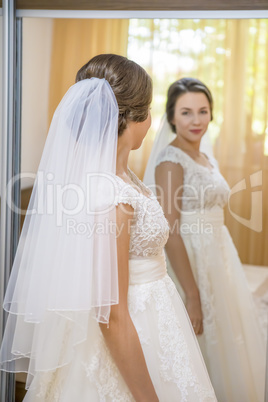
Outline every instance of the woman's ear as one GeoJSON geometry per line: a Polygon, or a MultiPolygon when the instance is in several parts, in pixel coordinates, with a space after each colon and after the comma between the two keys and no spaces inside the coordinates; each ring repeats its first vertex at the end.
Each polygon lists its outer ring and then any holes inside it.
{"type": "Polygon", "coordinates": [[[172,113],[173,111],[173,117],[170,121],[169,123],[175,126],[175,109],[173,109],[172,113]]]}
{"type": "Polygon", "coordinates": [[[173,114],[173,118],[170,122],[170,124],[172,124],[175,128],[175,118],[173,114]]]}

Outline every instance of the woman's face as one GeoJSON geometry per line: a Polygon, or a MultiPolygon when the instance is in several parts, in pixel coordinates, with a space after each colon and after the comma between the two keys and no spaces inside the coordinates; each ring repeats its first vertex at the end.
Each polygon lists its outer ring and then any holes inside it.
{"type": "Polygon", "coordinates": [[[174,116],[172,123],[176,128],[176,132],[178,137],[182,137],[189,142],[193,142],[200,141],[202,137],[206,131],[211,118],[210,104],[205,94],[201,92],[189,92],[180,96],[177,100],[175,105],[174,116]]]}

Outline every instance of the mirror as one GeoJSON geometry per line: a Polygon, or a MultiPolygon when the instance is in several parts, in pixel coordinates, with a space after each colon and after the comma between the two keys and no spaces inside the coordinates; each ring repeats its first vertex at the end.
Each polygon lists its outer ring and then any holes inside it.
{"type": "MultiPolygon", "coordinates": [[[[255,120],[250,116],[238,120],[243,125],[234,130],[232,125],[237,119],[237,113],[246,114],[246,107],[251,98],[245,98],[254,88],[253,81],[258,80],[256,90],[259,94],[264,86],[263,78],[256,78],[262,68],[260,59],[266,60],[263,65],[268,65],[267,46],[263,34],[266,28],[256,20],[246,29],[245,24],[238,24],[236,35],[244,41],[233,44],[235,33],[230,27],[234,21],[220,20],[188,20],[174,21],[174,25],[168,25],[168,20],[148,20],[133,20],[128,27],[125,21],[120,23],[120,29],[115,40],[110,34],[108,47],[110,52],[116,52],[119,36],[121,49],[132,59],[144,66],[153,77],[158,86],[154,93],[153,114],[154,126],[140,151],[131,157],[131,166],[141,179],[157,127],[164,110],[166,91],[168,85],[178,77],[185,75],[199,76],[212,88],[215,101],[215,118],[211,128],[211,136],[217,158],[222,163],[223,171],[232,186],[246,177],[249,183],[251,172],[263,169],[262,184],[263,196],[266,200],[268,159],[268,134],[262,124],[267,124],[267,97],[260,97],[261,101],[251,105],[255,120]],[[244,64],[245,54],[258,40],[260,44],[259,54],[248,53],[248,71],[244,71],[241,80],[241,68],[244,64]],[[177,60],[173,44],[181,41],[180,51],[183,55],[183,61],[177,60]],[[232,117],[225,124],[225,136],[222,135],[223,117],[224,113],[232,117]],[[122,32],[129,33],[131,39],[130,46],[126,49],[125,37],[122,32]],[[218,66],[217,61],[210,53],[217,54],[223,65],[218,66]],[[235,85],[232,81],[232,68],[236,66],[235,85]],[[234,56],[237,49],[242,57],[240,61],[234,56]],[[248,86],[241,88],[243,81],[248,80],[248,86]],[[252,164],[245,164],[246,157],[251,159],[252,164]],[[234,137],[235,130],[239,131],[238,139],[234,137]],[[227,49],[225,32],[229,35],[227,49]],[[254,56],[257,63],[252,70],[254,56]],[[173,55],[171,59],[166,58],[169,52],[173,55]],[[153,46],[150,42],[152,35],[154,39],[153,46]],[[198,66],[198,60],[205,63],[198,66]],[[251,128],[255,130],[251,137],[251,128]],[[138,172],[138,166],[144,167],[138,172]],[[145,48],[145,53],[138,50],[145,48]],[[245,42],[245,31],[248,36],[245,42]],[[228,95],[228,103],[224,102],[228,95]],[[172,37],[169,45],[167,40],[172,37]]],[[[105,33],[116,32],[115,21],[90,20],[89,36],[80,34],[85,21],[67,20],[55,21],[51,18],[23,18],[23,77],[22,108],[22,158],[21,171],[24,176],[22,180],[22,209],[26,209],[30,195],[33,178],[38,166],[45,141],[50,120],[55,107],[68,87],[73,83],[75,71],[93,55],[107,50],[99,51],[101,44],[96,44],[91,35],[97,31],[104,32],[103,24],[107,25],[105,33]],[[86,43],[82,43],[81,37],[86,41],[91,38],[88,45],[92,46],[89,51],[86,43]],[[79,41],[75,41],[73,31],[77,29],[79,41]]],[[[241,223],[229,213],[226,222],[244,263],[248,265],[247,274],[248,280],[255,283],[251,290],[257,290],[260,283],[256,284],[255,273],[264,274],[262,265],[268,265],[268,256],[264,246],[267,229],[267,222],[262,221],[262,231],[251,231],[250,227],[240,227],[241,223]]],[[[248,184],[248,189],[234,195],[231,207],[235,215],[250,220],[251,188],[248,184]],[[241,200],[249,199],[244,209],[240,210],[241,200]]],[[[24,378],[18,377],[18,383],[24,378]]]]}

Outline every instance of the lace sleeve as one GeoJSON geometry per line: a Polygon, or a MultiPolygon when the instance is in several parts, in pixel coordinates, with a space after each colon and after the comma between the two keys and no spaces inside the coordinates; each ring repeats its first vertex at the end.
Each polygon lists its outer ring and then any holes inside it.
{"type": "Polygon", "coordinates": [[[137,207],[137,203],[140,197],[140,195],[137,190],[130,185],[131,184],[126,183],[121,179],[117,176],[116,183],[115,199],[114,203],[117,207],[120,203],[125,204],[129,204],[134,210],[135,211],[137,207]]]}
{"type": "Polygon", "coordinates": [[[215,167],[218,171],[219,169],[219,165],[218,161],[213,157],[215,156],[209,155],[209,156],[207,155],[208,158],[213,167],[215,167]]]}
{"type": "Polygon", "coordinates": [[[182,151],[178,148],[169,145],[161,151],[156,160],[156,166],[157,166],[163,162],[172,162],[181,165],[183,169],[188,169],[190,165],[188,156],[182,151]]]}

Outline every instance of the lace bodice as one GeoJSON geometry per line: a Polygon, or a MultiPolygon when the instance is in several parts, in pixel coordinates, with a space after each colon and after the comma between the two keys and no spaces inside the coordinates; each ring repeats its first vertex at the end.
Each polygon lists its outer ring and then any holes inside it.
{"type": "Polygon", "coordinates": [[[130,259],[145,257],[157,256],[163,254],[163,249],[167,241],[169,233],[169,228],[168,223],[164,216],[163,211],[155,196],[137,177],[134,173],[129,170],[129,175],[133,185],[125,182],[116,175],[116,183],[117,187],[116,194],[116,204],[122,203],[131,205],[134,210],[134,216],[130,228],[130,246],[129,253],[130,259]]]}
{"type": "Polygon", "coordinates": [[[183,184],[182,207],[182,211],[200,211],[218,206],[222,208],[226,205],[230,189],[227,183],[219,171],[216,160],[210,156],[208,159],[213,168],[209,168],[201,165],[196,162],[187,154],[179,148],[169,145],[161,151],[157,158],[156,166],[163,162],[168,161],[179,164],[182,166],[184,174],[183,184]]]}

